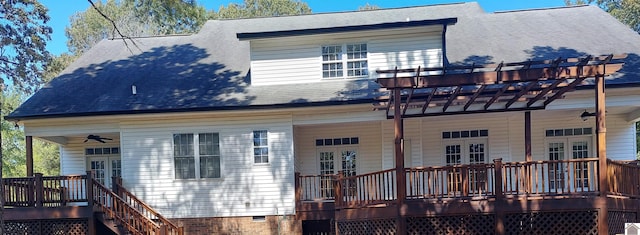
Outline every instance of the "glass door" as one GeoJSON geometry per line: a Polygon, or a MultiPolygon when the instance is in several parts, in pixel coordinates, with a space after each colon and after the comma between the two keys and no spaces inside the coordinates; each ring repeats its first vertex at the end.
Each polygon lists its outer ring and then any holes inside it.
{"type": "MultiPolygon", "coordinates": [[[[343,173],[343,177],[348,177],[357,175],[357,149],[353,148],[320,148],[318,151],[318,158],[320,175],[320,193],[323,198],[333,198],[333,175],[340,171],[343,173]]],[[[343,196],[355,195],[356,185],[356,180],[350,180],[343,183],[343,196]]]]}

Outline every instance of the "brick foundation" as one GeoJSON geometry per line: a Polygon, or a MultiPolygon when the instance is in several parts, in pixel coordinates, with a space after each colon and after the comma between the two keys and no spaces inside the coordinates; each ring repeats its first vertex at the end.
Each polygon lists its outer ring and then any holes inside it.
{"type": "Polygon", "coordinates": [[[254,221],[253,217],[219,217],[197,218],[188,218],[172,219],[170,220],[179,226],[184,226],[185,235],[217,234],[224,235],[239,234],[262,235],[293,234],[302,234],[302,229],[301,222],[296,220],[295,216],[287,215],[286,217],[280,216],[266,216],[264,221],[254,221]]]}

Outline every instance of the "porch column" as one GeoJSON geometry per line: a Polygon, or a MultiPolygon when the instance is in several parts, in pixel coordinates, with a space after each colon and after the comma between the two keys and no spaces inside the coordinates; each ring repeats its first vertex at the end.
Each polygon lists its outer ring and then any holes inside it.
{"type": "Polygon", "coordinates": [[[397,234],[406,234],[406,230],[405,221],[402,214],[403,207],[405,206],[406,190],[406,175],[404,171],[404,158],[403,139],[404,141],[403,132],[403,120],[401,110],[401,88],[394,88],[394,119],[395,147],[394,145],[395,153],[396,176],[397,184],[397,209],[396,230],[397,234]]]}
{"type": "Polygon", "coordinates": [[[26,169],[27,177],[31,177],[34,176],[33,163],[33,153],[32,136],[26,136],[25,138],[26,160],[26,169]]]}
{"type": "MultiPolygon", "coordinates": [[[[527,163],[531,162],[532,160],[532,152],[531,129],[531,113],[530,111],[526,111],[524,117],[524,124],[525,153],[525,159],[527,163]]],[[[532,179],[530,173],[530,167],[532,166],[527,164],[527,166],[525,169],[525,176],[528,176],[525,178],[526,182],[526,192],[528,193],[532,192],[532,179]]]]}
{"type": "Polygon", "coordinates": [[[525,139],[525,160],[528,162],[532,161],[532,156],[531,135],[531,112],[526,110],[524,118],[525,131],[524,129],[525,139]]]}
{"type": "Polygon", "coordinates": [[[597,132],[596,140],[597,144],[596,145],[597,153],[599,161],[599,193],[603,200],[603,202],[599,212],[598,221],[598,226],[599,234],[608,234],[608,225],[607,221],[608,215],[608,207],[606,201],[607,192],[609,191],[609,187],[607,179],[607,167],[606,144],[606,115],[604,75],[598,75],[595,77],[596,81],[595,91],[596,103],[596,134],[597,132]]]}

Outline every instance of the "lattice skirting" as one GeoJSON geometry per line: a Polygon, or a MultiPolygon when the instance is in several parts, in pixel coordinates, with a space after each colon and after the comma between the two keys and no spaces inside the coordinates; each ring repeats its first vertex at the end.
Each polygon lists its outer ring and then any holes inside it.
{"type": "Polygon", "coordinates": [[[597,222],[598,212],[596,211],[570,211],[566,212],[537,212],[523,213],[505,214],[505,225],[506,234],[591,234],[598,235],[598,229],[597,222]]]}
{"type": "Polygon", "coordinates": [[[637,216],[635,212],[613,211],[609,211],[607,220],[609,227],[609,234],[624,234],[624,224],[627,223],[633,223],[637,222],[636,217],[637,216]]]}
{"type": "Polygon", "coordinates": [[[434,217],[407,217],[407,233],[416,235],[421,234],[495,234],[495,215],[477,214],[479,215],[440,216],[434,217]]]}
{"type": "Polygon", "coordinates": [[[13,221],[5,221],[4,234],[11,235],[21,235],[25,234],[34,235],[83,235],[88,233],[88,221],[85,219],[68,219],[64,220],[35,220],[13,221]]]}
{"type": "Polygon", "coordinates": [[[337,222],[340,234],[349,235],[371,235],[396,234],[396,226],[395,219],[380,219],[376,220],[341,221],[337,222]]]}

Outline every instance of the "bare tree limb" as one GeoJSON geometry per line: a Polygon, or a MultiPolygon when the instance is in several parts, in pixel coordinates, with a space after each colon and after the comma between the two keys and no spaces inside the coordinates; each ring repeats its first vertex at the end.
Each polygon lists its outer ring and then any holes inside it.
{"type": "Polygon", "coordinates": [[[130,37],[122,34],[120,30],[118,28],[115,22],[105,14],[94,4],[93,0],[88,0],[88,1],[97,12],[103,17],[107,20],[110,21],[113,27],[113,32],[117,32],[120,37],[123,41],[128,50],[133,54],[133,52],[129,46],[127,42],[127,40],[131,41],[132,44],[140,51],[142,51],[135,41],[130,37]]]}

